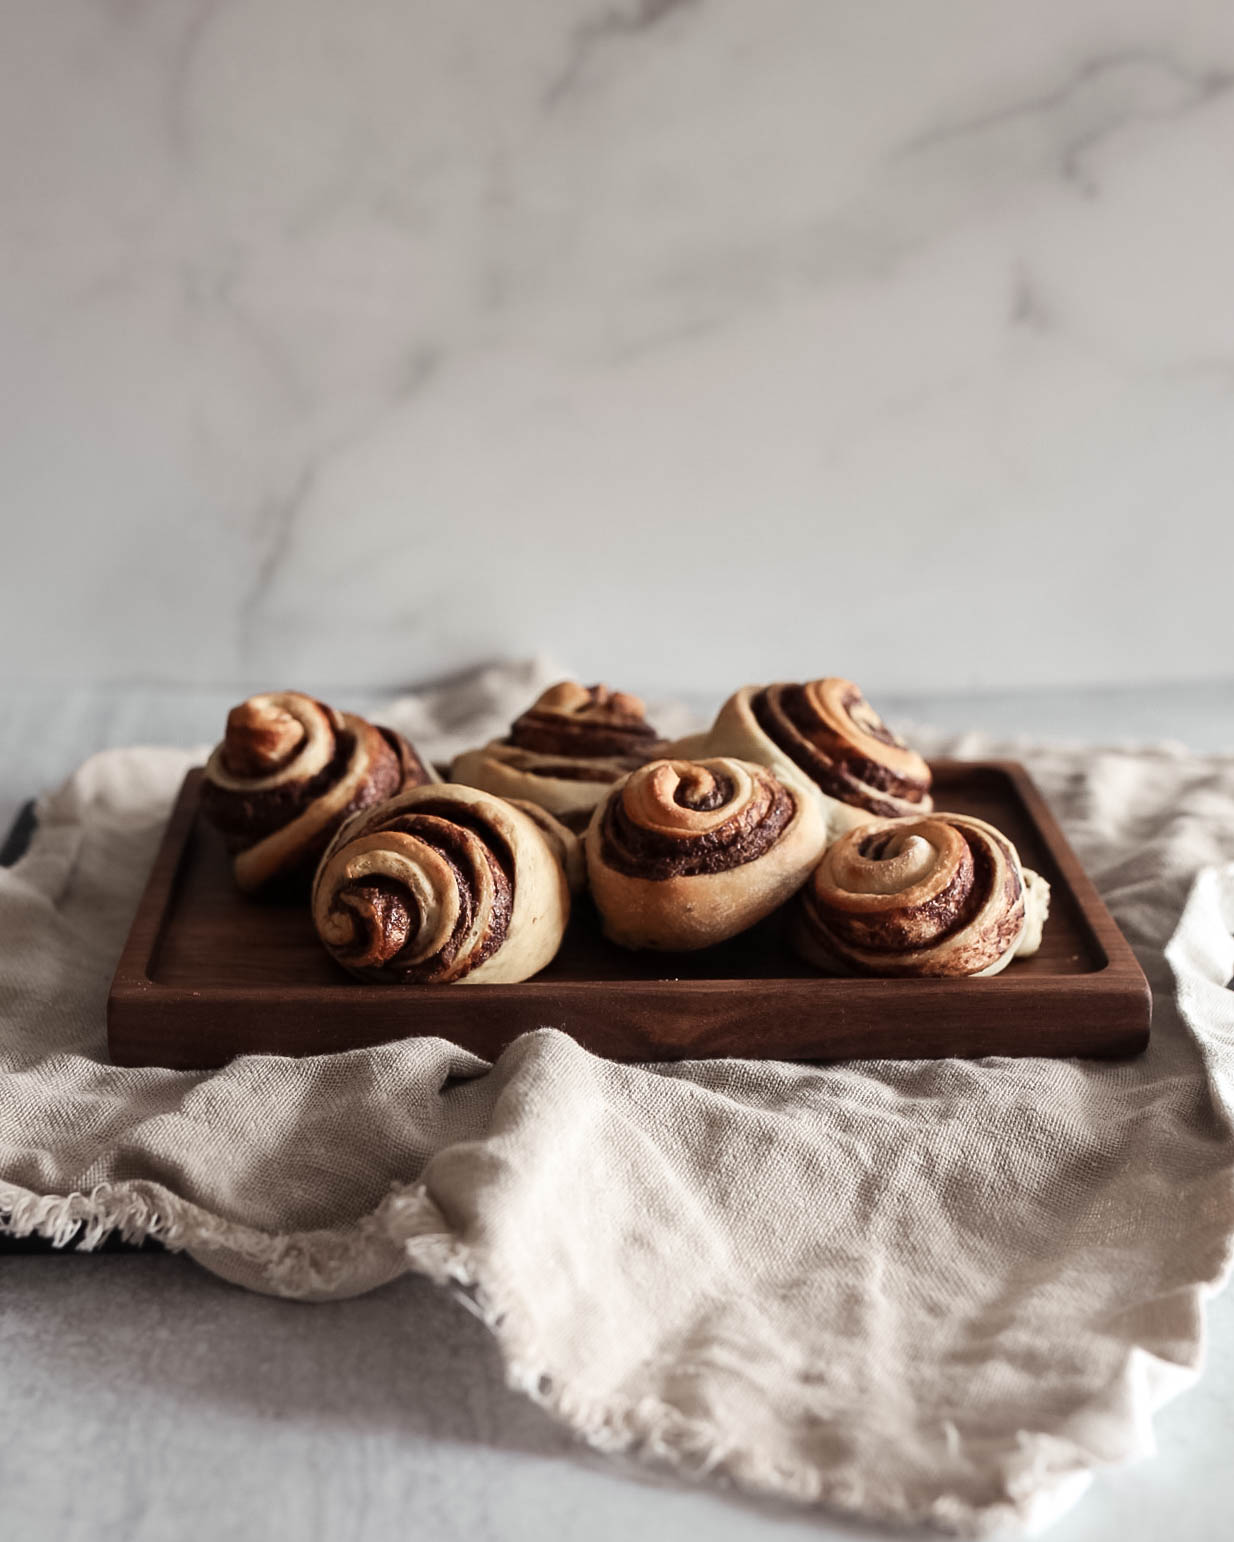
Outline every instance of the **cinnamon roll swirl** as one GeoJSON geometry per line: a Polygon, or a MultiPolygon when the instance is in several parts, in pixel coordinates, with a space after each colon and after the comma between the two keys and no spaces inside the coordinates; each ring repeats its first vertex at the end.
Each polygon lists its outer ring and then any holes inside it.
{"type": "Polygon", "coordinates": [[[508,737],[459,755],[450,768],[451,781],[479,787],[510,799],[522,799],[542,806],[573,830],[581,831],[613,783],[657,755],[662,747],[655,730],[646,720],[644,705],[638,697],[599,685],[588,687],[565,680],[547,690],[513,723],[508,737]]]}
{"type": "Polygon", "coordinates": [[[559,948],[571,906],[565,874],[546,834],[534,819],[491,793],[450,783],[415,787],[383,805],[357,813],[337,834],[319,864],[313,887],[312,914],[319,937],[337,962],[363,980],[399,984],[506,983],[524,980],[545,966],[559,948]]]}
{"type": "Polygon", "coordinates": [[[584,841],[590,887],[608,936],[625,947],[693,951],[742,932],[777,908],[801,886],[823,852],[826,828],[816,800],[784,784],[765,767],[720,756],[702,761],[658,760],[631,773],[595,812],[584,841]]]}
{"type": "Polygon", "coordinates": [[[207,762],[202,792],[202,812],[222,833],[233,856],[233,872],[240,888],[253,893],[279,879],[308,877],[332,835],[351,813],[434,778],[411,745],[391,729],[375,726],[362,717],[342,713],[302,693],[291,691],[253,696],[230,711],[224,737],[207,762]]]}
{"type": "Polygon", "coordinates": [[[927,812],[933,807],[930,795],[931,774],[927,763],[886,726],[855,684],[835,676],[801,684],[776,684],[741,688],[725,703],[705,741],[705,753],[733,755],[770,766],[782,779],[810,789],[824,800],[831,835],[835,835],[874,816],[891,817],[927,812]]]}
{"type": "Polygon", "coordinates": [[[918,818],[873,821],[850,831],[831,845],[801,893],[791,931],[796,948],[807,961],[829,972],[897,977],[994,975],[1013,959],[1037,951],[1049,903],[1049,884],[1022,866],[1014,846],[996,828],[974,817],[941,813],[918,818]]]}

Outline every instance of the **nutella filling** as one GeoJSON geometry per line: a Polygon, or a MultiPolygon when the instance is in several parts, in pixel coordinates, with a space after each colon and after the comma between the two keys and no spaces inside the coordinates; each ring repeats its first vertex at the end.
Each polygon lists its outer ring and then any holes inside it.
{"type": "MultiPolygon", "coordinates": [[[[276,787],[254,792],[245,792],[220,786],[207,776],[203,782],[201,800],[204,814],[223,834],[232,850],[247,849],[292,821],[313,801],[342,777],[354,752],[354,735],[346,731],[337,736],[333,757],[314,777],[289,781],[276,787]]],[[[391,754],[384,767],[383,783],[389,783],[398,768],[391,754]]]]}
{"type": "MultiPolygon", "coordinates": [[[[721,872],[755,861],[776,844],[797,811],[794,795],[768,773],[749,802],[714,830],[699,835],[675,837],[642,828],[629,819],[620,794],[611,796],[602,817],[601,836],[603,861],[622,875],[656,881],[721,872]]],[[[710,795],[689,807],[718,808],[732,793],[732,783],[716,803],[710,795]]],[[[677,802],[681,800],[679,783],[677,802]]]]}
{"type": "MultiPolygon", "coordinates": [[[[894,817],[903,813],[902,802],[920,803],[929,792],[929,782],[899,776],[889,767],[863,756],[856,747],[819,721],[803,685],[767,686],[751,698],[751,711],[762,731],[830,796],[880,816],[894,817]]],[[[861,720],[861,731],[891,746],[898,741],[883,724],[861,720]]],[[[862,699],[855,695],[846,707],[862,699]]]]}
{"type": "MultiPolygon", "coordinates": [[[[253,792],[223,787],[206,777],[202,784],[201,799],[202,814],[222,833],[230,852],[244,851],[289,824],[345,776],[356,750],[355,734],[345,730],[337,735],[334,753],[328,765],[311,778],[291,780],[276,787],[253,792]]],[[[305,861],[316,861],[334,833],[349,815],[395,795],[404,787],[429,779],[413,750],[407,745],[408,757],[401,755],[393,730],[382,730],[371,741],[372,755],[367,771],[347,805],[334,817],[311,848],[306,848],[305,861]],[[413,780],[407,773],[409,765],[419,766],[421,775],[413,780]]]]}
{"type": "Polygon", "coordinates": [[[827,926],[836,937],[854,947],[873,952],[898,953],[939,943],[969,924],[989,896],[993,873],[992,861],[983,845],[967,846],[951,879],[941,891],[921,904],[870,915],[848,911],[840,901],[833,906],[821,901],[818,908],[827,926]]]}
{"type": "MultiPolygon", "coordinates": [[[[929,901],[894,914],[886,913],[879,917],[860,917],[845,910],[841,904],[829,904],[814,891],[807,890],[806,907],[824,943],[829,934],[840,946],[888,956],[887,973],[895,973],[894,954],[907,955],[903,970],[912,973],[911,953],[939,946],[969,928],[992,895],[995,868],[992,854],[984,840],[966,833],[967,849],[951,882],[929,901]]],[[[963,959],[956,958],[957,972],[973,972],[994,962],[1010,947],[1023,924],[1022,888],[1011,852],[1004,847],[1010,864],[1002,893],[1005,901],[996,920],[963,949],[963,959]]],[[[862,854],[877,861],[896,831],[877,834],[861,844],[862,854]]]]}
{"type": "Polygon", "coordinates": [[[413,809],[395,819],[388,827],[393,829],[404,828],[407,822],[428,816],[448,826],[467,829],[481,841],[490,857],[495,860],[501,872],[512,885],[514,878],[514,862],[513,853],[505,838],[492,826],[481,809],[444,799],[426,799],[415,804],[413,809]]]}
{"type": "MultiPolygon", "coordinates": [[[[400,965],[397,954],[417,937],[415,927],[407,933],[399,949],[387,955],[387,972],[410,983],[429,983],[444,978],[459,978],[475,969],[496,951],[505,941],[513,908],[513,856],[507,844],[479,812],[446,801],[421,803],[381,828],[413,835],[437,852],[448,867],[459,898],[459,914],[449,936],[436,954],[415,964],[400,965]],[[492,875],[493,897],[487,929],[457,972],[453,967],[475,917],[478,883],[473,852],[462,833],[464,827],[480,838],[482,858],[492,875]]],[[[414,899],[399,885],[395,885],[408,907],[414,907],[414,899]]],[[[343,900],[353,885],[339,892],[343,900]]]]}
{"type": "Polygon", "coordinates": [[[397,758],[400,766],[400,783],[396,791],[400,791],[429,783],[434,779],[412,744],[395,730],[381,725],[375,725],[378,732],[397,758]]]}
{"type": "MultiPolygon", "coordinates": [[[[631,770],[653,758],[660,742],[654,728],[641,716],[614,704],[613,697],[598,687],[590,687],[587,692],[588,705],[576,714],[533,706],[513,723],[505,744],[534,753],[571,759],[629,759],[631,770]]],[[[637,704],[633,698],[618,698],[627,707],[637,704]]],[[[538,769],[539,774],[556,774],[538,769]]]]}
{"type": "Polygon", "coordinates": [[[396,955],[416,933],[420,922],[418,905],[407,889],[389,877],[373,876],[350,883],[337,893],[335,903],[351,912],[355,925],[355,934],[351,944],[338,950],[339,956],[353,966],[381,967],[396,955]]]}
{"type": "Polygon", "coordinates": [[[705,782],[692,781],[685,777],[678,781],[674,794],[674,801],[680,806],[700,812],[710,812],[723,806],[734,794],[734,784],[728,776],[719,772],[713,772],[705,782]]]}

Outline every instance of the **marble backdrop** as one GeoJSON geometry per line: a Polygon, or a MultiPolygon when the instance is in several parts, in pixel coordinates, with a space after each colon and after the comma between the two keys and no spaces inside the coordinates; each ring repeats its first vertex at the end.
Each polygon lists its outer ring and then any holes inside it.
{"type": "Polygon", "coordinates": [[[386,686],[541,647],[614,684],[714,692],[746,679],[842,671],[887,691],[1216,676],[1234,673],[1234,7],[1225,0],[844,0],[11,0],[0,0],[0,673],[30,679],[386,686]]]}

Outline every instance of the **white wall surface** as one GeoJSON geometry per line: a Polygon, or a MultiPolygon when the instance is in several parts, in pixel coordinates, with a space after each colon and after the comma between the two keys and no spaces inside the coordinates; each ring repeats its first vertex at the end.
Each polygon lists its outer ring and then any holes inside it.
{"type": "Polygon", "coordinates": [[[613,685],[719,692],[745,680],[844,672],[885,691],[1225,676],[1234,670],[1234,9],[1224,0],[840,3],[804,0],[564,0],[338,3],[327,0],[85,0],[42,5],[0,0],[0,673],[21,678],[387,685],[538,647],[613,685]]]}

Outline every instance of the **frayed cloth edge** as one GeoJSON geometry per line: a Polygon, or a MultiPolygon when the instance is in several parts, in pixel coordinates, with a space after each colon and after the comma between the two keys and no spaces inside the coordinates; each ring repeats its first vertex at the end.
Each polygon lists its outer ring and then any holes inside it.
{"type": "MultiPolygon", "coordinates": [[[[736,1447],[710,1421],[693,1418],[657,1398],[588,1397],[556,1381],[541,1350],[515,1310],[499,1302],[483,1282],[470,1249],[453,1233],[422,1182],[394,1189],[377,1208],[345,1229],[273,1234],[218,1217],[146,1180],[60,1195],[41,1195],[18,1185],[0,1181],[0,1232],[17,1237],[37,1235],[60,1247],[92,1252],[112,1233],[131,1243],[154,1239],[171,1252],[186,1252],[210,1271],[228,1276],[227,1262],[238,1262],[260,1273],[260,1289],[291,1299],[336,1299],[373,1288],[375,1274],[387,1279],[412,1271],[445,1288],[493,1334],[501,1352],[507,1386],[530,1399],[597,1453],[656,1466],[690,1482],[717,1481],[754,1497],[818,1506],[898,1524],[923,1524],[945,1533],[978,1538],[1032,1524],[1032,1510],[1041,1490],[979,1507],[949,1496],[922,1507],[902,1493],[876,1493],[811,1464],[788,1467],[755,1448],[736,1447]]],[[[1078,1454],[1073,1469],[1056,1472],[1057,1483],[1074,1482],[1083,1464],[1078,1454]]]]}

